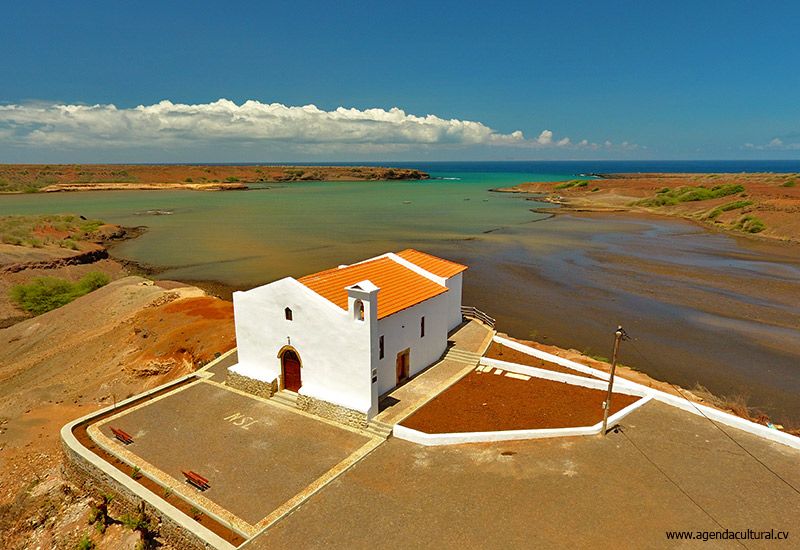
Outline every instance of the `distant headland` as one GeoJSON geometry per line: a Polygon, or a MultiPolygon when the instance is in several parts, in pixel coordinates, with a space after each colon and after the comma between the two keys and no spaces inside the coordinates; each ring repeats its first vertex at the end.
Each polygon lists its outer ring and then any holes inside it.
{"type": "Polygon", "coordinates": [[[549,214],[629,212],[642,212],[687,218],[713,228],[740,234],[796,243],[800,242],[800,173],[628,173],[624,174],[593,174],[587,177],[566,181],[544,182],[528,182],[494,191],[536,194],[532,199],[562,205],[557,209],[546,209],[549,214]]]}
{"type": "Polygon", "coordinates": [[[427,173],[415,169],[366,166],[285,166],[263,165],[144,165],[89,164],[0,164],[0,193],[64,192],[71,191],[150,190],[180,189],[204,191],[245,190],[249,188],[249,184],[315,181],[369,181],[392,180],[422,180],[430,178],[427,173]]]}

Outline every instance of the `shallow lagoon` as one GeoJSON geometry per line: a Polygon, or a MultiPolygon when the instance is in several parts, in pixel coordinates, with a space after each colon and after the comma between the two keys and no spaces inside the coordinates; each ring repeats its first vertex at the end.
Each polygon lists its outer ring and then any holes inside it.
{"type": "Polygon", "coordinates": [[[104,192],[0,197],[0,214],[72,212],[130,226],[147,225],[148,232],[115,248],[115,255],[166,269],[158,277],[181,280],[218,281],[233,288],[245,288],[290,275],[295,276],[410,246],[470,264],[465,280],[464,302],[482,308],[497,318],[501,331],[608,357],[614,328],[622,322],[635,340],[622,351],[622,362],[662,379],[690,387],[699,382],[720,395],[742,394],[786,423],[800,424],[800,262],[796,248],[762,245],[709,231],[679,220],[622,216],[550,216],[530,211],[542,205],[520,195],[492,193],[489,189],[537,179],[570,179],[571,175],[512,172],[437,172],[438,179],[420,182],[307,183],[271,186],[246,192],[104,192]]]}

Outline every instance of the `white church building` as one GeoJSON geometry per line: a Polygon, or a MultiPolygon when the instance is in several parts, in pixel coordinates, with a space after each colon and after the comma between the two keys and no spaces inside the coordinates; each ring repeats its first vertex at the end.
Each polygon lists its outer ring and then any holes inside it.
{"type": "Polygon", "coordinates": [[[297,392],[297,406],[318,415],[362,426],[378,412],[379,397],[438,360],[446,350],[448,332],[461,324],[462,274],[466,266],[411,249],[307,275],[298,279],[289,277],[246,291],[233,293],[238,363],[228,369],[227,384],[268,398],[281,389],[297,392]]]}

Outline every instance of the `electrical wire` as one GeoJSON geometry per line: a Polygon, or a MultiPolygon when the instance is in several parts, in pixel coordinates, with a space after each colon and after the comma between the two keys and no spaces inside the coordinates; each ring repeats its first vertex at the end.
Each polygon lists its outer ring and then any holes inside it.
{"type": "MultiPolygon", "coordinates": [[[[614,431],[622,434],[631,445],[654,467],[688,499],[717,525],[722,530],[727,531],[727,528],[720,523],[711,513],[702,506],[685,490],[673,479],[655,462],[629,437],[622,426],[619,425],[615,427],[614,431]]],[[[741,541],[736,540],[742,547],[747,548],[741,541]]]]}
{"type": "MultiPolygon", "coordinates": [[[[746,448],[725,430],[716,422],[710,418],[690,399],[681,391],[681,388],[669,382],[667,382],[678,394],[681,397],[695,409],[701,416],[707,420],[729,439],[754,460],[760,464],[764,468],[789,487],[800,496],[800,491],[791,483],[771,468],[765,463],[746,448]]],[[[631,345],[644,361],[652,368],[652,364],[644,354],[639,349],[631,338],[631,345]]]]}

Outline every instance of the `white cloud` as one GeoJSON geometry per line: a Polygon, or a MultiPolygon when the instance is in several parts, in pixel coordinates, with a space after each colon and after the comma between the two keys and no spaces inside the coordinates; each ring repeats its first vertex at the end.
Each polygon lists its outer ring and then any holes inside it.
{"type": "Polygon", "coordinates": [[[553,132],[549,130],[543,130],[537,139],[537,143],[541,145],[551,145],[553,138],[553,132]]]}
{"type": "Polygon", "coordinates": [[[597,149],[598,145],[583,139],[574,144],[568,136],[556,139],[552,130],[544,130],[534,139],[527,139],[520,130],[505,134],[477,121],[441,118],[435,115],[416,116],[396,107],[388,110],[376,108],[363,110],[340,107],[331,111],[322,110],[313,105],[289,106],[277,103],[268,104],[250,100],[240,105],[225,99],[205,104],[180,104],[165,100],[152,105],[142,105],[132,108],[117,108],[114,104],[82,105],[42,104],[0,105],[0,135],[9,142],[24,146],[70,149],[74,148],[187,147],[197,143],[233,143],[247,145],[271,143],[302,147],[346,147],[364,149],[402,150],[412,146],[435,147],[490,146],[532,148],[581,148],[597,149]]]}
{"type": "Polygon", "coordinates": [[[766,150],[789,151],[800,150],[800,142],[788,142],[788,143],[781,139],[776,137],[765,144],[758,144],[748,143],[744,144],[744,149],[749,149],[762,151],[766,150]]]}

